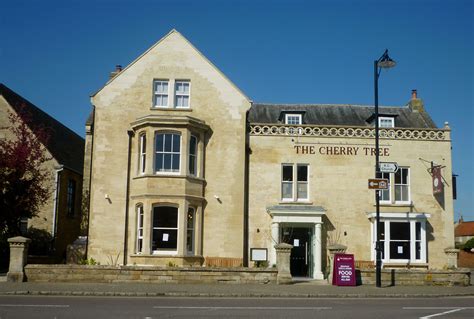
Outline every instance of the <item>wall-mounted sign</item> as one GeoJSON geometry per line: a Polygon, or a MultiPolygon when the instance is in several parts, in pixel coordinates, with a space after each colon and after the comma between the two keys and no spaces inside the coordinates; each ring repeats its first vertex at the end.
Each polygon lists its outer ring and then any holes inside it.
{"type": "Polygon", "coordinates": [[[396,173],[398,170],[398,164],[394,162],[380,162],[379,165],[379,171],[385,173],[396,173]]]}
{"type": "MultiPolygon", "coordinates": [[[[327,146],[301,145],[293,145],[297,155],[298,154],[310,154],[308,155],[317,154],[327,156],[376,156],[376,148],[374,147],[349,146],[331,145],[327,146]]],[[[384,157],[390,156],[390,149],[386,147],[379,147],[379,155],[384,157]]]]}
{"type": "Polygon", "coordinates": [[[251,248],[251,261],[267,261],[268,259],[267,249],[265,248],[251,248]]]}
{"type": "Polygon", "coordinates": [[[377,178],[375,179],[369,179],[368,182],[368,188],[371,189],[379,190],[382,189],[388,189],[388,179],[377,178]]]}
{"type": "Polygon", "coordinates": [[[356,274],[354,262],[354,254],[335,254],[334,259],[333,276],[333,280],[332,284],[339,286],[356,286],[356,274]]]}
{"type": "Polygon", "coordinates": [[[431,171],[432,173],[433,195],[434,194],[435,195],[443,193],[443,190],[444,186],[442,180],[441,170],[441,166],[433,166],[431,171]]]}

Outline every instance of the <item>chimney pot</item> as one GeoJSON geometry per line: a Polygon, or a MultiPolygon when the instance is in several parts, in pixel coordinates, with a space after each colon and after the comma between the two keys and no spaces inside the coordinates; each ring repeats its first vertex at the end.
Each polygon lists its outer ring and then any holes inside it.
{"type": "Polygon", "coordinates": [[[411,98],[412,100],[416,100],[417,98],[417,90],[415,89],[412,90],[411,98]]]}
{"type": "Polygon", "coordinates": [[[116,65],[116,72],[118,72],[122,71],[122,65],[116,65]]]}

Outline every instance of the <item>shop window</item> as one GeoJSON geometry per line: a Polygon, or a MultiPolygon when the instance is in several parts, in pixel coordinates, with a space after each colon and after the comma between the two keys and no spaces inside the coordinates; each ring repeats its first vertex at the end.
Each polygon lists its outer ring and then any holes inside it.
{"type": "Polygon", "coordinates": [[[143,242],[144,216],[144,212],[143,207],[144,206],[141,205],[137,206],[137,219],[136,226],[137,224],[136,235],[136,253],[139,254],[143,253],[143,242]]]}
{"type": "Polygon", "coordinates": [[[177,253],[178,223],[178,207],[162,206],[157,206],[153,208],[152,237],[152,249],[153,253],[167,252],[168,253],[177,253]]]}
{"type": "Polygon", "coordinates": [[[146,136],[145,134],[141,134],[139,138],[139,170],[140,174],[144,174],[146,169],[146,136]]]}
{"type": "Polygon", "coordinates": [[[168,92],[169,88],[168,81],[166,80],[156,80],[153,82],[154,92],[154,106],[157,107],[168,107],[168,92]]]}
{"type": "Polygon", "coordinates": [[[178,108],[189,108],[190,106],[189,100],[190,98],[190,82],[188,81],[176,81],[175,84],[175,107],[178,108]]]}
{"type": "Polygon", "coordinates": [[[155,172],[180,172],[180,160],[181,138],[180,134],[174,133],[157,133],[155,140],[155,172]]]}
{"type": "Polygon", "coordinates": [[[197,174],[197,148],[198,140],[196,136],[192,135],[191,135],[190,139],[189,150],[189,174],[192,175],[196,176],[197,174]]]}
{"type": "Polygon", "coordinates": [[[187,223],[186,244],[186,250],[187,254],[192,255],[194,254],[195,249],[194,245],[195,241],[194,239],[195,221],[195,209],[191,207],[188,209],[187,218],[187,223]]]}
{"type": "MultiPolygon", "coordinates": [[[[382,255],[383,262],[416,262],[426,262],[426,245],[425,220],[400,221],[390,220],[380,222],[381,232],[381,243],[383,248],[382,255]]],[[[375,247],[376,231],[374,226],[374,231],[373,236],[374,240],[373,247],[375,247]]]]}
{"type": "Polygon", "coordinates": [[[303,201],[308,199],[308,164],[282,164],[282,201],[303,201]],[[296,177],[296,183],[294,183],[294,177],[296,177]]]}
{"type": "Polygon", "coordinates": [[[67,216],[70,217],[74,217],[75,213],[75,201],[76,185],[76,181],[71,179],[68,180],[67,195],[67,216]]]}

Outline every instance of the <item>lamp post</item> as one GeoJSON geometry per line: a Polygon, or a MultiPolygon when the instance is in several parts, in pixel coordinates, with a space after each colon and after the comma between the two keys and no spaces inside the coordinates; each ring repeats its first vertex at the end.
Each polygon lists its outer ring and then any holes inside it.
{"type": "MultiPolygon", "coordinates": [[[[376,179],[380,168],[379,155],[379,117],[378,94],[378,79],[380,75],[382,68],[390,68],[395,66],[395,61],[390,58],[388,54],[388,49],[383,54],[379,59],[374,61],[374,92],[375,104],[374,102],[375,110],[375,171],[375,175],[376,179]]],[[[380,199],[379,190],[375,190],[376,210],[376,244],[375,248],[376,252],[376,287],[381,287],[381,279],[382,249],[380,241],[381,234],[380,227],[380,199]]]]}

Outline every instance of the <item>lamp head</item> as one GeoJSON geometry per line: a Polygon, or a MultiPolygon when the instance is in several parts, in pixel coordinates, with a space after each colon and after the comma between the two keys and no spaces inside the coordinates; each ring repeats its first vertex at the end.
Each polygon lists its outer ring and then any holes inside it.
{"type": "Polygon", "coordinates": [[[384,54],[383,54],[377,62],[377,66],[380,68],[391,68],[395,66],[396,64],[396,62],[390,58],[388,54],[388,50],[385,50],[384,54]]]}

